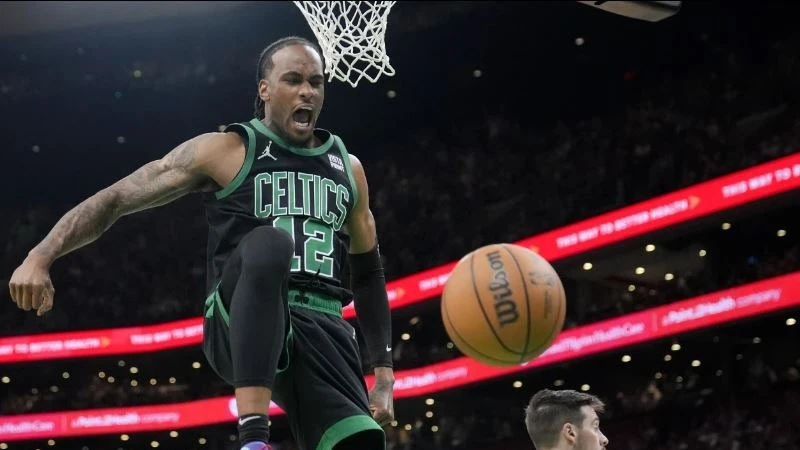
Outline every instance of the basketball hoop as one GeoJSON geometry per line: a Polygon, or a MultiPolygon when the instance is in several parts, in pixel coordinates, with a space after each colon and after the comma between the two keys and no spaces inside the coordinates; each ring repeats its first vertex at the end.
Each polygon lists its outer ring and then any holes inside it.
{"type": "Polygon", "coordinates": [[[302,12],[319,42],[325,61],[325,71],[329,76],[329,81],[335,78],[355,87],[363,77],[374,84],[381,75],[393,76],[395,72],[390,63],[385,47],[385,35],[389,12],[397,1],[295,1],[294,3],[302,12]]]}

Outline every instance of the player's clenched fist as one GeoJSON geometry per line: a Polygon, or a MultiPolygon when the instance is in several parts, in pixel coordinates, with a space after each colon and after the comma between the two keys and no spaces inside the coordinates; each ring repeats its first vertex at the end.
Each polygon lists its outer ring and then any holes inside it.
{"type": "Polygon", "coordinates": [[[37,310],[37,315],[41,316],[52,308],[53,303],[54,289],[49,273],[49,267],[39,259],[33,256],[29,256],[14,272],[9,283],[10,296],[18,307],[27,311],[33,309],[37,310]]]}

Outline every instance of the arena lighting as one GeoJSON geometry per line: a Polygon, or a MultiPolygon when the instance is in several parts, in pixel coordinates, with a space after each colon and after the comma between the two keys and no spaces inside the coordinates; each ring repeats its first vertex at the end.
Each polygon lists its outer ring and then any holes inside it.
{"type": "Polygon", "coordinates": [[[170,377],[169,379],[169,383],[171,384],[175,384],[176,382],[176,378],[174,377],[170,377]]]}
{"type": "Polygon", "coordinates": [[[590,385],[588,384],[584,384],[581,386],[581,390],[585,392],[590,390],[590,385]]]}
{"type": "Polygon", "coordinates": [[[699,360],[693,360],[691,364],[692,367],[699,367],[701,365],[701,361],[699,360]]]}
{"type": "Polygon", "coordinates": [[[674,352],[682,350],[681,349],[681,345],[678,343],[676,342],[672,344],[670,349],[674,352]]]}
{"type": "Polygon", "coordinates": [[[786,230],[783,229],[779,229],[777,232],[777,236],[779,237],[783,237],[786,236],[787,233],[786,230]]]}
{"type": "Polygon", "coordinates": [[[593,266],[591,262],[587,262],[583,264],[583,268],[586,272],[587,271],[591,270],[593,266]]]}
{"type": "Polygon", "coordinates": [[[155,385],[157,384],[157,380],[155,378],[151,378],[149,381],[151,385],[155,385]]]}
{"type": "Polygon", "coordinates": [[[635,269],[635,273],[638,275],[641,275],[645,273],[645,269],[642,267],[638,267],[635,269]]]}
{"type": "MultiPolygon", "coordinates": [[[[532,249],[551,262],[630,239],[641,235],[783,193],[800,187],[800,152],[683,189],[544,233],[514,242],[514,244],[532,249]],[[783,174],[781,178],[775,177],[775,173],[783,174]]],[[[199,344],[202,339],[202,318],[197,317],[156,325],[62,333],[54,333],[0,338],[0,364],[9,362],[147,352],[199,344]]],[[[391,308],[395,309],[430,300],[441,294],[450,272],[455,265],[455,261],[387,283],[387,292],[391,308]]],[[[346,320],[356,316],[352,303],[342,311],[346,320]]],[[[706,256],[705,250],[700,250],[700,257],[706,256]]]]}
{"type": "Polygon", "coordinates": [[[635,285],[631,284],[628,287],[628,291],[631,292],[635,291],[636,287],[635,285]]]}
{"type": "Polygon", "coordinates": [[[758,344],[761,343],[761,338],[759,337],[754,337],[752,341],[754,344],[758,344]]]}
{"type": "Polygon", "coordinates": [[[727,222],[723,222],[725,223],[722,223],[721,228],[723,230],[729,230],[731,228],[731,224],[727,222]]]}
{"type": "Polygon", "coordinates": [[[657,372],[654,376],[655,379],[661,379],[663,376],[664,375],[660,372],[657,372]]]}
{"type": "Polygon", "coordinates": [[[125,362],[124,360],[120,360],[119,362],[118,360],[118,366],[120,367],[124,367],[126,363],[125,362]]]}
{"type": "Polygon", "coordinates": [[[101,378],[105,378],[106,375],[105,372],[101,371],[98,373],[98,377],[101,378]]]}
{"type": "Polygon", "coordinates": [[[518,380],[513,382],[513,387],[516,388],[521,388],[523,384],[521,381],[518,380]]]}
{"type": "Polygon", "coordinates": [[[434,432],[434,433],[439,431],[439,427],[435,425],[431,426],[431,431],[434,432]]]}
{"type": "Polygon", "coordinates": [[[671,273],[666,273],[664,277],[666,281],[670,281],[674,279],[674,275],[671,273]]]}
{"type": "Polygon", "coordinates": [[[201,363],[196,361],[192,363],[192,367],[195,369],[199,369],[201,367],[201,363]]]}
{"type": "Polygon", "coordinates": [[[131,374],[135,374],[138,373],[138,368],[134,366],[131,366],[129,370],[131,374]]]}
{"type": "Polygon", "coordinates": [[[706,250],[702,249],[698,251],[698,253],[700,257],[705,257],[707,254],[706,250]]]}
{"type": "Polygon", "coordinates": [[[11,381],[10,377],[6,376],[3,376],[0,380],[3,384],[9,384],[11,381]]]}
{"type": "Polygon", "coordinates": [[[426,418],[432,418],[434,414],[432,411],[427,411],[425,414],[426,418]]]}
{"type": "Polygon", "coordinates": [[[621,359],[621,360],[623,363],[627,363],[631,361],[631,359],[632,359],[630,355],[623,355],[621,359]]]}
{"type": "Polygon", "coordinates": [[[420,318],[416,316],[411,319],[410,320],[410,325],[415,325],[419,323],[420,319],[420,318]]]}
{"type": "Polygon", "coordinates": [[[55,441],[51,439],[47,441],[48,446],[53,446],[55,445],[55,441]]]}
{"type": "Polygon", "coordinates": [[[795,318],[794,318],[791,317],[786,320],[786,325],[789,326],[794,326],[797,322],[795,318]]]}
{"type": "Polygon", "coordinates": [[[157,441],[151,441],[150,446],[154,448],[160,447],[159,446],[159,442],[157,441]]]}
{"type": "Polygon", "coordinates": [[[62,378],[67,379],[71,376],[70,375],[69,372],[63,372],[62,374],[62,378]]]}
{"type": "Polygon", "coordinates": [[[135,380],[131,380],[130,383],[131,386],[134,387],[138,386],[138,381],[134,379],[135,380]]]}
{"type": "Polygon", "coordinates": [[[664,356],[664,361],[668,362],[672,360],[672,356],[668,354],[664,356]]]}
{"type": "Polygon", "coordinates": [[[431,406],[429,405],[433,405],[435,402],[435,400],[433,398],[429,398],[425,400],[425,404],[431,406]]]}
{"type": "Polygon", "coordinates": [[[115,378],[113,376],[109,376],[107,379],[108,383],[113,383],[115,382],[115,378]]]}
{"type": "Polygon", "coordinates": [[[126,434],[122,434],[120,437],[121,440],[123,441],[127,441],[129,440],[129,436],[126,434]]]}
{"type": "Polygon", "coordinates": [[[681,383],[683,382],[683,377],[679,375],[675,379],[676,382],[681,383]]]}
{"type": "Polygon", "coordinates": [[[653,252],[655,249],[655,245],[651,244],[647,244],[645,248],[646,252],[653,252]]]}
{"type": "Polygon", "coordinates": [[[390,425],[393,427],[397,427],[398,423],[396,420],[392,420],[394,421],[391,421],[390,425]]]}
{"type": "Polygon", "coordinates": [[[723,375],[723,371],[720,369],[719,368],[716,372],[716,376],[721,376],[723,375]]]}
{"type": "Polygon", "coordinates": [[[563,385],[564,385],[564,380],[558,379],[553,382],[554,386],[559,387],[563,385]]]}
{"type": "Polygon", "coordinates": [[[407,431],[411,431],[412,427],[410,424],[406,424],[405,426],[404,424],[404,429],[407,431]]]}
{"type": "MultiPolygon", "coordinates": [[[[562,331],[547,351],[529,363],[508,367],[491,367],[465,357],[460,357],[423,367],[395,372],[394,398],[426,398],[433,394],[467,385],[529,371],[535,369],[656,340],[673,339],[677,335],[782,310],[800,305],[800,271],[793,273],[727,289],[562,331]]],[[[39,439],[180,429],[230,422],[236,419],[230,408],[233,396],[222,397],[179,403],[8,416],[0,416],[0,431],[4,441],[39,439]],[[135,414],[140,420],[133,424],[124,421],[135,414]],[[115,423],[113,429],[105,424],[115,423]]],[[[270,417],[282,416],[283,412],[276,405],[268,411],[270,417]]],[[[374,377],[369,376],[365,379],[368,388],[374,385],[374,377]]],[[[743,354],[737,354],[737,360],[743,360],[743,354]]]]}
{"type": "Polygon", "coordinates": [[[202,445],[205,445],[207,441],[204,437],[202,437],[198,439],[198,443],[202,445]]]}
{"type": "Polygon", "coordinates": [[[401,335],[401,339],[404,341],[406,341],[410,340],[411,337],[409,333],[404,333],[401,335]]]}
{"type": "Polygon", "coordinates": [[[479,69],[475,69],[473,72],[473,77],[478,78],[480,78],[482,75],[482,71],[479,69]]]}
{"type": "Polygon", "coordinates": [[[0,443],[0,450],[4,450],[8,448],[8,445],[5,443],[0,443]]]}

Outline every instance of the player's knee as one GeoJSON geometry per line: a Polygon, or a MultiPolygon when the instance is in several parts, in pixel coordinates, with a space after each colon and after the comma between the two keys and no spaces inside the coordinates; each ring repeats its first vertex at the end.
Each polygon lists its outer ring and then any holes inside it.
{"type": "Polygon", "coordinates": [[[242,260],[243,270],[264,271],[284,271],[288,272],[291,264],[291,259],[294,253],[294,241],[289,233],[281,229],[268,226],[262,226],[251,231],[243,240],[242,260]]]}

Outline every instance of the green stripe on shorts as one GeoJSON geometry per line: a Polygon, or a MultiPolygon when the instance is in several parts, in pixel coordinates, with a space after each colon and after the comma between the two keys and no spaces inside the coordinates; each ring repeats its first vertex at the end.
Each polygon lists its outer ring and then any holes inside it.
{"type": "MultiPolygon", "coordinates": [[[[383,434],[383,430],[373,418],[366,415],[358,415],[345,418],[337,422],[328,428],[322,436],[315,450],[331,450],[341,441],[357,433],[370,430],[380,430],[383,434]]],[[[384,440],[382,449],[385,449],[385,440],[384,440]]],[[[372,450],[382,450],[380,449],[369,449],[372,450]]]]}

